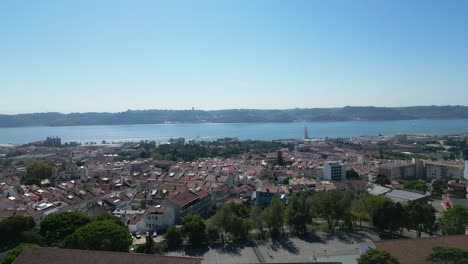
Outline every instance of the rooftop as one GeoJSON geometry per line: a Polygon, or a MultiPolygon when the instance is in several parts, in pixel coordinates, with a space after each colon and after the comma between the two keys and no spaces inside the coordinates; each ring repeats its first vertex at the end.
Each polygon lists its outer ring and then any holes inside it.
{"type": "Polygon", "coordinates": [[[198,264],[202,263],[202,258],[177,257],[163,256],[144,254],[134,254],[119,252],[96,251],[82,250],[51,248],[27,248],[15,259],[14,264],[41,264],[45,263],[52,264],[75,264],[88,263],[111,264],[143,264],[147,263],[184,264],[198,264]]]}

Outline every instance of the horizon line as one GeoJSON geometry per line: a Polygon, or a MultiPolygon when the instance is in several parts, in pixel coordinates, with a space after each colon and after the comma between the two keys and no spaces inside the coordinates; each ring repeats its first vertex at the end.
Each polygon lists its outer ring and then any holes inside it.
{"type": "Polygon", "coordinates": [[[96,111],[74,112],[62,112],[58,111],[40,112],[21,112],[9,114],[4,114],[0,113],[0,115],[7,116],[21,115],[38,114],[51,114],[53,113],[66,115],[73,114],[105,113],[112,114],[116,114],[134,111],[199,111],[207,112],[214,111],[233,111],[246,110],[269,111],[276,111],[297,110],[320,109],[328,109],[351,108],[401,108],[424,107],[468,107],[468,105],[420,105],[398,106],[377,106],[367,105],[369,106],[361,105],[347,105],[345,106],[323,107],[304,107],[282,108],[235,108],[213,109],[196,109],[195,107],[191,108],[183,109],[159,109],[155,108],[147,109],[129,109],[121,111],[96,111]]]}

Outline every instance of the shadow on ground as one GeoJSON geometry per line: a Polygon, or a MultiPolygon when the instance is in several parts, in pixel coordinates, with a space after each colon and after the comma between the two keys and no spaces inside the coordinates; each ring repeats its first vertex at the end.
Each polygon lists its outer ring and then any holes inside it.
{"type": "Polygon", "coordinates": [[[271,248],[273,251],[284,250],[285,250],[290,253],[295,255],[299,254],[299,250],[297,246],[291,240],[287,238],[279,238],[281,239],[274,240],[272,241],[271,248]]]}
{"type": "Polygon", "coordinates": [[[206,253],[211,250],[214,250],[220,253],[235,256],[240,256],[241,254],[241,250],[247,246],[251,246],[250,243],[243,244],[237,243],[228,243],[226,244],[202,245],[201,247],[197,248],[190,248],[188,247],[183,250],[185,254],[186,255],[194,257],[198,257],[202,256],[206,253]]]}

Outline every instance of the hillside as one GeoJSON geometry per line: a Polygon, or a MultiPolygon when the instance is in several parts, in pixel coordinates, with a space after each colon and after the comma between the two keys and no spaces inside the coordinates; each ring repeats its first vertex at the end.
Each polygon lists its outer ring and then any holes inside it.
{"type": "Polygon", "coordinates": [[[183,123],[202,123],[206,122],[221,123],[284,122],[311,121],[337,121],[360,120],[397,120],[420,119],[447,119],[468,118],[468,106],[414,106],[412,107],[354,107],[332,108],[289,109],[283,110],[262,110],[242,109],[220,110],[205,111],[201,110],[132,110],[116,113],[72,113],[68,114],[56,113],[40,113],[9,115],[0,115],[0,127],[41,126],[63,126],[86,125],[113,125],[136,124],[183,123]]]}

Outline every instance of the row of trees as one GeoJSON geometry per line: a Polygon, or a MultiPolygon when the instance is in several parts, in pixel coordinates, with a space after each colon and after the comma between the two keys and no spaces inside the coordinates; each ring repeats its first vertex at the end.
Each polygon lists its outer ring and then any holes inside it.
{"type": "Polygon", "coordinates": [[[253,234],[258,238],[275,237],[286,234],[285,227],[288,232],[300,235],[306,234],[313,219],[318,223],[323,222],[330,231],[337,226],[352,228],[356,226],[362,226],[364,221],[379,232],[394,235],[401,235],[404,229],[414,230],[418,238],[424,233],[433,234],[441,228],[445,234],[458,234],[463,232],[468,220],[468,209],[461,207],[455,207],[444,213],[438,223],[436,216],[436,210],[429,204],[423,204],[412,202],[406,204],[396,203],[383,196],[375,196],[362,192],[336,190],[311,194],[307,193],[294,193],[286,206],[276,195],[269,206],[263,207],[256,205],[250,208],[244,205],[231,203],[225,204],[212,217],[205,221],[201,217],[189,215],[183,218],[183,228],[170,228],[166,235],[170,247],[177,247],[186,236],[190,245],[197,246],[207,239],[211,241],[244,241],[250,239],[253,234]]]}
{"type": "MultiPolygon", "coordinates": [[[[468,252],[461,249],[448,247],[433,247],[431,254],[426,257],[426,261],[433,263],[459,264],[468,263],[468,252]]],[[[369,249],[363,254],[358,258],[358,264],[374,264],[378,263],[387,264],[398,264],[399,262],[396,258],[392,256],[388,253],[382,250],[376,249],[369,249]]]]}

